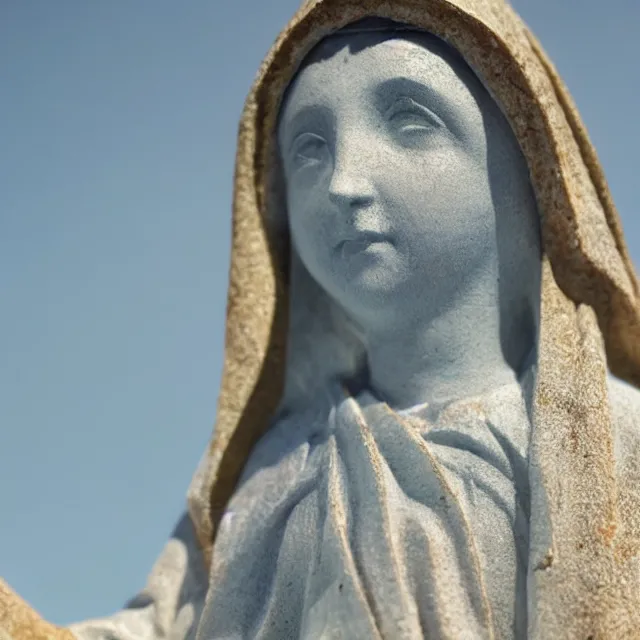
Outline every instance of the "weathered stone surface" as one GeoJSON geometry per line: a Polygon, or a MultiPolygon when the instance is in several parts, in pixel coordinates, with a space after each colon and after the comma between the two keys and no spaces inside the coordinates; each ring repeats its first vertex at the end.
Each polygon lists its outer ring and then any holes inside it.
{"type": "Polygon", "coordinates": [[[533,36],[503,0],[308,0],[288,24],[263,63],[244,110],[238,142],[225,364],[214,436],[189,490],[189,510],[152,571],[147,588],[122,613],[60,631],[42,620],[6,586],[0,585],[0,628],[12,638],[218,638],[348,637],[537,638],[640,638],[640,391],[613,379],[611,373],[640,386],[640,305],[638,284],[602,170],[569,94],[533,36]],[[400,30],[389,35],[389,25],[370,18],[392,19],[400,30]],[[350,24],[340,37],[326,37],[350,24]]]}

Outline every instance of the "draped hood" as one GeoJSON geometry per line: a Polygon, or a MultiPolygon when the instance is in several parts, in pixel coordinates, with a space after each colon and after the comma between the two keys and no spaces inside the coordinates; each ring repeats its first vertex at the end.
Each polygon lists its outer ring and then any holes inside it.
{"type": "Polygon", "coordinates": [[[207,564],[211,562],[217,527],[251,450],[283,406],[286,368],[298,366],[287,352],[290,331],[305,337],[295,351],[314,361],[313,345],[330,339],[331,323],[317,321],[323,311],[317,309],[292,321],[289,313],[291,260],[282,184],[279,178],[275,133],[279,107],[285,90],[307,53],[323,38],[350,23],[369,17],[387,18],[431,32],[457,50],[482,81],[508,119],[526,159],[541,218],[543,254],[537,379],[533,402],[533,431],[530,459],[532,503],[529,591],[530,629],[539,637],[556,637],[551,630],[566,629],[568,634],[610,633],[613,628],[630,634],[640,621],[629,622],[629,610],[637,609],[637,583],[624,581],[637,571],[633,558],[638,548],[640,521],[621,497],[614,462],[614,435],[608,401],[607,371],[640,387],[640,291],[616,211],[600,163],[571,97],[537,40],[506,1],[487,0],[307,0],[288,23],[265,58],[245,104],[239,129],[234,188],[231,260],[227,310],[224,366],[213,438],[189,489],[189,508],[207,564]]]}

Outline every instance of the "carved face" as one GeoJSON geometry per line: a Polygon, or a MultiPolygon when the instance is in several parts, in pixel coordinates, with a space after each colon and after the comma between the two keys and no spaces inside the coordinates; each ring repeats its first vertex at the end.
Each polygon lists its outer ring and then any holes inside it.
{"type": "MultiPolygon", "coordinates": [[[[453,292],[462,291],[473,274],[497,262],[496,215],[488,164],[486,114],[498,112],[495,104],[463,61],[430,38],[383,38],[372,33],[329,38],[314,51],[291,85],[279,120],[278,139],[286,184],[288,214],[293,243],[304,265],[319,284],[357,318],[396,309],[414,296],[436,308],[448,303],[453,292]]],[[[503,191],[519,180],[528,186],[528,175],[508,124],[493,117],[492,143],[503,150],[495,157],[503,191]]]]}

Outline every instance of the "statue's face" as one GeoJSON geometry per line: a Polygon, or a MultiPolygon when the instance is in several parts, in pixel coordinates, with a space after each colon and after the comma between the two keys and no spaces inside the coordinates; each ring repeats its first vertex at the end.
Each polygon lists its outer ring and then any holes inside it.
{"type": "MultiPolygon", "coordinates": [[[[285,177],[289,220],[294,245],[310,274],[336,299],[357,315],[394,306],[412,295],[429,296],[438,307],[496,254],[495,214],[488,168],[484,110],[497,108],[462,61],[446,53],[445,48],[399,38],[383,39],[370,33],[330,38],[303,68],[291,86],[279,120],[278,139],[285,177]]],[[[507,148],[514,149],[511,130],[505,125],[503,133],[507,148]]],[[[512,173],[505,164],[505,180],[512,173]]],[[[503,162],[512,162],[508,152],[503,162]]]]}

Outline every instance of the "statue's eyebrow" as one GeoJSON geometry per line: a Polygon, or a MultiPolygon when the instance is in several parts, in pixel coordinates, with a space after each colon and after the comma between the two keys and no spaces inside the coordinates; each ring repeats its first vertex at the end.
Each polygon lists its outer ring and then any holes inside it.
{"type": "Polygon", "coordinates": [[[287,113],[287,106],[285,104],[278,125],[278,130],[280,134],[281,149],[281,153],[286,154],[290,152],[292,145],[298,135],[304,131],[323,129],[332,121],[330,110],[325,106],[318,104],[306,104],[295,111],[293,117],[289,117],[287,113]],[[312,121],[314,126],[309,126],[312,121]],[[282,127],[286,124],[286,128],[282,127]]]}
{"type": "Polygon", "coordinates": [[[406,76],[397,76],[380,82],[374,89],[374,94],[377,106],[382,113],[391,106],[395,100],[403,96],[410,97],[431,110],[441,119],[454,135],[458,136],[462,133],[454,115],[456,110],[450,99],[431,85],[406,76]]]}

